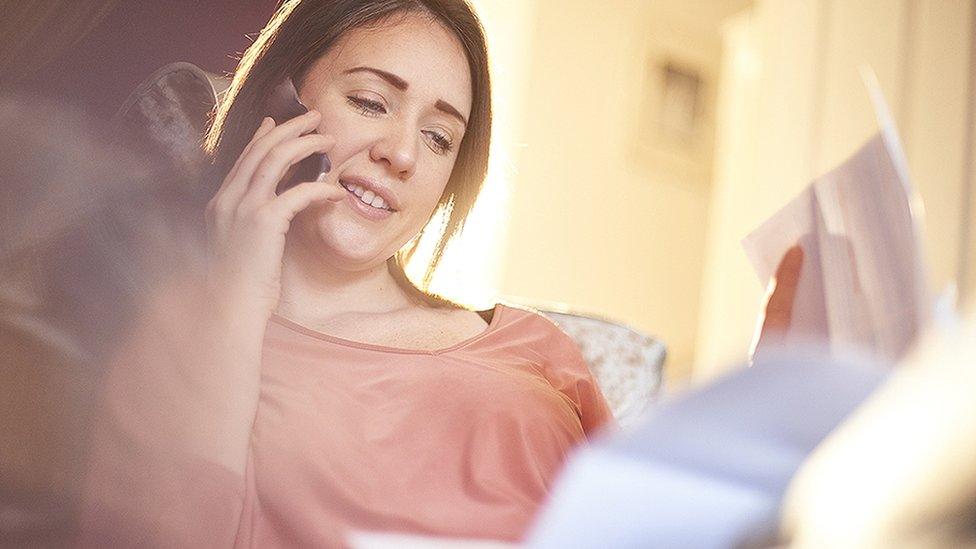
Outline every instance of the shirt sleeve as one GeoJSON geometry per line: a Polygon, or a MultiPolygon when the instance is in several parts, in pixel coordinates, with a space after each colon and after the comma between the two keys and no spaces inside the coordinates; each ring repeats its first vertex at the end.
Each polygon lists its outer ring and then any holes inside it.
{"type": "Polygon", "coordinates": [[[547,355],[547,377],[554,387],[571,401],[576,408],[584,431],[588,437],[606,428],[616,429],[616,425],[613,415],[605,398],[580,349],[574,340],[551,321],[545,318],[540,319],[548,324],[546,341],[547,355]]]}

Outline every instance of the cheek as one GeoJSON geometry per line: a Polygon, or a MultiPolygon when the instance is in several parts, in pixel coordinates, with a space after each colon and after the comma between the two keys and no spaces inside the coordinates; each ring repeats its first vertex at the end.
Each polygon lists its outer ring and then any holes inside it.
{"type": "MultiPolygon", "coordinates": [[[[318,133],[333,136],[337,141],[329,156],[334,167],[343,169],[346,162],[358,156],[370,163],[368,149],[381,137],[382,127],[377,121],[366,119],[361,115],[352,111],[345,104],[318,105],[323,117],[317,129],[318,133]]],[[[414,205],[412,209],[419,210],[411,213],[425,219],[432,212],[441,196],[452,172],[454,162],[432,153],[418,136],[417,164],[413,180],[410,184],[413,190],[404,198],[414,205]]],[[[357,160],[354,171],[364,167],[359,165],[357,160]]]]}
{"type": "Polygon", "coordinates": [[[418,202],[423,204],[428,213],[432,213],[443,193],[450,175],[450,171],[442,169],[431,169],[428,173],[424,181],[417,182],[421,187],[418,191],[417,195],[419,199],[418,202]]]}
{"type": "Polygon", "coordinates": [[[341,166],[343,162],[359,151],[367,148],[372,139],[370,133],[371,128],[362,119],[358,120],[343,113],[334,113],[324,109],[322,113],[322,119],[317,129],[318,133],[335,137],[336,144],[329,155],[334,166],[341,166]]]}

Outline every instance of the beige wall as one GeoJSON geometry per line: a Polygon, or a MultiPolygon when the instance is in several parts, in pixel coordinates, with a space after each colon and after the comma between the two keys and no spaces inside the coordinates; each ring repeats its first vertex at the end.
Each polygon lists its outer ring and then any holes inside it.
{"type": "MultiPolygon", "coordinates": [[[[813,177],[845,158],[877,129],[857,68],[862,62],[873,65],[902,130],[912,174],[928,209],[927,243],[935,290],[955,279],[960,268],[967,117],[969,52],[974,2],[968,0],[710,0],[649,2],[641,0],[475,0],[488,30],[496,89],[496,126],[491,173],[485,195],[458,250],[453,250],[435,289],[479,307],[499,296],[555,302],[618,319],[659,337],[669,346],[669,378],[710,377],[746,355],[762,295],[739,242],[743,236],[783,205],[813,177]],[[705,78],[706,96],[717,96],[717,113],[704,113],[715,147],[699,151],[689,160],[647,144],[647,103],[654,103],[654,86],[647,79],[647,64],[669,57],[697,67],[705,78]]],[[[969,286],[976,287],[976,265],[969,286]]]]}
{"type": "Polygon", "coordinates": [[[962,192],[965,172],[967,114],[972,97],[967,97],[970,34],[973,30],[973,3],[967,0],[824,0],[797,2],[790,0],[758,0],[751,14],[729,24],[718,121],[717,171],[708,236],[702,310],[696,360],[696,377],[707,378],[746,354],[762,294],[737,242],[810,180],[845,158],[878,129],[857,68],[865,62],[874,67],[902,132],[913,180],[927,207],[925,243],[931,265],[933,289],[941,289],[959,273],[962,192]],[[756,71],[744,75],[734,61],[739,57],[753,58],[756,71]],[[746,109],[753,115],[744,119],[741,110],[746,109]]]}
{"type": "MultiPolygon", "coordinates": [[[[481,309],[490,307],[501,293],[500,287],[503,268],[508,262],[505,256],[508,228],[509,192],[517,178],[517,165],[523,149],[521,142],[525,124],[526,91],[529,85],[529,72],[535,47],[536,2],[529,0],[472,0],[487,33],[493,98],[492,145],[489,172],[477,204],[467,220],[463,235],[447,251],[432,283],[432,290],[470,307],[481,309]]],[[[417,260],[411,264],[408,273],[416,280],[421,279],[433,242],[421,242],[417,260]]]]}
{"type": "MultiPolygon", "coordinates": [[[[488,34],[494,84],[495,117],[491,168],[484,191],[462,237],[449,249],[432,289],[473,307],[483,307],[498,297],[536,304],[553,303],[615,319],[661,338],[669,348],[668,377],[687,378],[693,354],[712,158],[714,102],[719,63],[718,20],[748,0],[703,0],[690,11],[683,2],[648,2],[641,0],[474,0],[488,34]],[[704,80],[704,131],[693,154],[683,155],[647,144],[648,104],[656,101],[654,82],[647,82],[649,63],[662,63],[670,58],[699,70],[704,80]]],[[[416,278],[422,262],[418,261],[410,272],[416,278]]]]}
{"type": "Polygon", "coordinates": [[[785,2],[774,4],[761,4],[753,11],[730,21],[727,27],[717,126],[716,170],[710,215],[702,297],[702,310],[696,360],[696,377],[714,372],[732,361],[744,359],[754,328],[754,320],[763,294],[741,248],[740,239],[762,219],[776,210],[797,190],[812,170],[808,164],[811,134],[802,130],[814,116],[812,103],[809,99],[815,88],[813,72],[816,19],[809,2],[785,2]],[[769,23],[774,20],[784,22],[782,26],[769,23]],[[764,185],[762,181],[776,182],[764,185]]]}
{"type": "Polygon", "coordinates": [[[524,91],[518,154],[509,185],[510,213],[500,287],[501,294],[568,304],[574,308],[619,319],[663,339],[669,348],[669,376],[687,375],[694,348],[710,179],[711,149],[702,152],[706,161],[702,167],[670,159],[666,153],[640,147],[641,117],[645,115],[646,63],[666,53],[702,68],[712,95],[719,62],[719,41],[716,29],[696,28],[695,18],[684,22],[665,17],[651,2],[635,0],[583,1],[537,0],[529,74],[524,91]]]}
{"type": "MultiPolygon", "coordinates": [[[[938,289],[957,279],[964,254],[974,257],[972,244],[968,254],[961,253],[960,248],[963,244],[963,209],[964,184],[967,177],[972,177],[974,167],[966,163],[972,159],[971,130],[976,129],[976,120],[971,118],[972,105],[976,102],[970,80],[976,78],[972,72],[976,65],[970,59],[970,47],[976,28],[976,2],[964,0],[929,0],[912,2],[914,18],[908,30],[915,38],[909,68],[909,99],[905,106],[904,121],[905,144],[911,170],[926,205],[928,233],[927,249],[932,266],[934,287],[938,289]]],[[[970,276],[961,289],[971,297],[975,282],[970,276]]]]}

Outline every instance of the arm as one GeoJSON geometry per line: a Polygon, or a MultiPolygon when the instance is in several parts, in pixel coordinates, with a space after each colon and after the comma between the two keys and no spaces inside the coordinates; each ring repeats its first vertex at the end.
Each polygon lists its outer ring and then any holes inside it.
{"type": "Polygon", "coordinates": [[[274,188],[289,167],[314,152],[332,148],[332,138],[306,134],[315,127],[319,115],[312,113],[277,126],[267,118],[258,129],[207,208],[208,252],[205,279],[185,280],[162,289],[141,313],[132,333],[112,363],[92,439],[79,539],[82,546],[229,546],[235,543],[243,508],[250,436],[259,398],[262,345],[268,319],[277,304],[285,235],[294,216],[316,201],[342,199],[346,194],[339,186],[318,182],[302,183],[277,196],[274,188]]]}
{"type": "Polygon", "coordinates": [[[244,479],[250,432],[258,401],[261,343],[264,329],[255,314],[234,314],[205,301],[199,288],[180,283],[160,292],[138,318],[137,325],[111,363],[94,421],[83,493],[78,542],[80,546],[233,546],[244,501],[244,479]]]}
{"type": "Polygon", "coordinates": [[[540,319],[546,323],[546,329],[550,334],[546,341],[547,357],[548,362],[546,375],[552,385],[572,402],[580,418],[581,426],[588,437],[596,433],[601,429],[616,424],[613,415],[599,386],[576,341],[548,319],[540,319]]]}

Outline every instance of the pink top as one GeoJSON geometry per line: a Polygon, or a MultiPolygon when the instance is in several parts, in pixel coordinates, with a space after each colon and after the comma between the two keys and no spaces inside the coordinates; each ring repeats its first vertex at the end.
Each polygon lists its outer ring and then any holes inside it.
{"type": "MultiPolygon", "coordinates": [[[[260,395],[242,496],[215,485],[198,494],[193,482],[178,481],[179,506],[202,505],[199,517],[218,522],[241,509],[237,525],[210,522],[203,530],[220,534],[202,544],[225,538],[236,525],[236,545],[261,547],[340,546],[349,529],[394,531],[435,535],[519,540],[546,496],[568,452],[613,418],[575,343],[546,318],[528,311],[498,304],[490,324],[481,334],[444,349],[429,351],[399,349],[350,341],[319,333],[277,316],[269,323],[265,341],[260,395]]],[[[179,542],[194,543],[192,517],[179,542]]],[[[208,470],[196,464],[187,470],[208,470]]]]}

